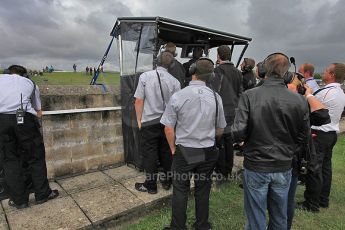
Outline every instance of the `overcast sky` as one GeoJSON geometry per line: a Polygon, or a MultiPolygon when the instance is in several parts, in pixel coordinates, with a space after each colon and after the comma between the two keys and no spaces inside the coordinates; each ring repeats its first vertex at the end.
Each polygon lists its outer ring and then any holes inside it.
{"type": "MultiPolygon", "coordinates": [[[[263,59],[270,53],[280,51],[296,58],[296,63],[300,64],[307,61],[315,64],[318,71],[322,71],[325,66],[333,62],[345,62],[345,5],[343,1],[337,0],[195,0],[124,0],[120,1],[114,0],[0,0],[0,68],[4,68],[11,64],[21,64],[31,68],[40,68],[52,65],[58,69],[72,70],[73,63],[84,69],[86,65],[97,66],[111,38],[109,34],[117,18],[123,16],[160,16],[253,38],[245,55],[259,61],[263,59]]],[[[107,66],[116,65],[117,53],[113,48],[107,66]]]]}

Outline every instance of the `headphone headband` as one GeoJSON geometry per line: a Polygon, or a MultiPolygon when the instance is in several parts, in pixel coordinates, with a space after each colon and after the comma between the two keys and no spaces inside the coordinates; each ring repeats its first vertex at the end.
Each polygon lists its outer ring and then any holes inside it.
{"type": "MultiPolygon", "coordinates": [[[[213,66],[214,66],[214,62],[210,59],[207,57],[200,57],[197,61],[190,66],[189,70],[189,74],[192,75],[196,73],[198,68],[198,62],[204,60],[209,61],[212,65],[213,66]]],[[[212,73],[210,73],[212,76],[213,71],[212,73]]]]}
{"type": "Polygon", "coordinates": [[[272,53],[267,56],[264,60],[263,63],[265,63],[267,59],[271,57],[272,56],[277,55],[281,55],[285,57],[288,61],[290,63],[289,57],[285,54],[280,52],[274,52],[276,53],[272,53]]]}

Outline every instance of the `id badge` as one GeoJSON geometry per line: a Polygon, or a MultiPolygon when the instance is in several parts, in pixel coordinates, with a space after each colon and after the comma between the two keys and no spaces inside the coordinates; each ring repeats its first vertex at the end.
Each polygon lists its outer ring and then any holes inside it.
{"type": "Polygon", "coordinates": [[[16,112],[16,116],[17,124],[19,125],[24,124],[24,119],[25,111],[22,109],[18,109],[16,112]]]}

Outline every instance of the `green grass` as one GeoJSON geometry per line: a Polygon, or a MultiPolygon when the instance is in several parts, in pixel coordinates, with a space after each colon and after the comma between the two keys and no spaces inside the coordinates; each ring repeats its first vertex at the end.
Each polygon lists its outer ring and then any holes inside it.
{"type": "MultiPolygon", "coordinates": [[[[43,76],[33,76],[31,79],[39,85],[45,84],[50,85],[89,85],[92,78],[92,76],[88,74],[88,75],[84,72],[53,72],[51,73],[46,73],[45,72],[43,76]]],[[[104,72],[106,73],[101,73],[98,78],[97,83],[100,83],[108,85],[119,85],[120,79],[119,73],[115,72],[104,72]]]]}
{"type": "MultiPolygon", "coordinates": [[[[345,172],[345,135],[340,135],[333,152],[333,180],[330,201],[330,207],[327,209],[321,209],[320,213],[316,214],[297,210],[294,220],[293,229],[304,230],[345,229],[345,182],[344,178],[345,172]]],[[[210,199],[210,220],[215,230],[244,229],[245,220],[243,212],[243,190],[239,188],[237,182],[232,182],[218,187],[214,187],[210,199]]],[[[132,230],[146,230],[161,229],[165,226],[169,226],[171,214],[170,205],[166,205],[160,209],[154,211],[130,224],[122,227],[121,229],[132,230]]],[[[192,230],[192,224],[195,220],[194,215],[194,200],[190,197],[187,211],[188,219],[188,227],[192,230]]],[[[298,185],[296,200],[303,201],[303,195],[304,187],[298,185]]]]}

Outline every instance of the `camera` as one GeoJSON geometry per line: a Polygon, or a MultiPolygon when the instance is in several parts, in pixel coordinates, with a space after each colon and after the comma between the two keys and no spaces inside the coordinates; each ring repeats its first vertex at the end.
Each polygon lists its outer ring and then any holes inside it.
{"type": "Polygon", "coordinates": [[[304,95],[306,91],[305,86],[304,88],[305,83],[304,80],[304,76],[302,74],[298,73],[294,73],[295,76],[299,79],[300,83],[297,87],[297,92],[302,95],[304,95]]]}

